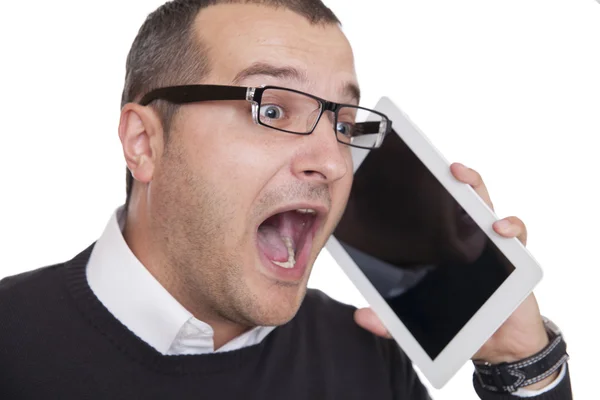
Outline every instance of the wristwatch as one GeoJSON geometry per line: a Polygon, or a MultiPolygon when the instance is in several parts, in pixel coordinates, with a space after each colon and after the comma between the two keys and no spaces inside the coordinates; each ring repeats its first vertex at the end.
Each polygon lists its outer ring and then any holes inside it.
{"type": "Polygon", "coordinates": [[[499,393],[512,393],[522,387],[531,385],[545,379],[559,369],[562,365],[568,361],[569,357],[566,351],[566,344],[562,335],[558,327],[551,321],[543,316],[545,327],[549,337],[550,342],[546,347],[536,354],[528,358],[510,363],[491,364],[483,361],[474,361],[475,367],[475,373],[481,386],[487,390],[499,393]]]}

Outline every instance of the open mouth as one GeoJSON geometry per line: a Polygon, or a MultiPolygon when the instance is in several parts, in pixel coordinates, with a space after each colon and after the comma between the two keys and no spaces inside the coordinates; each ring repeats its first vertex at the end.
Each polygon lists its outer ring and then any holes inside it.
{"type": "Polygon", "coordinates": [[[308,251],[315,231],[317,226],[318,213],[315,209],[309,208],[299,208],[278,213],[273,215],[265,220],[258,228],[257,236],[259,250],[263,252],[267,259],[277,266],[286,269],[293,269],[295,266],[300,256],[308,251]]]}

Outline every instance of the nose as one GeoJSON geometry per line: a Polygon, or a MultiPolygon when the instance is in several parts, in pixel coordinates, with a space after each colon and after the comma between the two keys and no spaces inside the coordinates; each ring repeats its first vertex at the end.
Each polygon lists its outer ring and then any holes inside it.
{"type": "Polygon", "coordinates": [[[347,175],[351,169],[351,155],[349,147],[337,141],[335,133],[333,129],[332,116],[330,112],[324,112],[313,132],[309,135],[301,136],[301,145],[299,146],[293,161],[293,172],[299,179],[316,183],[332,183],[341,179],[347,175]]]}

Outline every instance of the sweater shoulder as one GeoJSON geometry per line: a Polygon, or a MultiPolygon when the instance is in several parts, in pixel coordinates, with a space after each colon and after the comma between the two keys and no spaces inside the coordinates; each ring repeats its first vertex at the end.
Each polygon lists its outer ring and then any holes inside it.
{"type": "Polygon", "coordinates": [[[358,325],[354,320],[354,314],[356,307],[338,301],[319,290],[313,289],[308,289],[303,303],[296,318],[299,330],[321,337],[324,335],[334,338],[340,334],[354,342],[371,343],[377,341],[375,336],[358,325]]]}
{"type": "MultiPolygon", "coordinates": [[[[43,306],[44,301],[58,295],[64,298],[66,283],[66,270],[69,268],[74,271],[84,271],[86,265],[94,245],[93,244],[78,254],[72,259],[65,262],[54,264],[0,279],[0,312],[3,304],[18,304],[21,302],[31,303],[33,300],[38,302],[37,307],[43,306]],[[76,270],[72,267],[77,266],[76,270]]],[[[85,273],[77,274],[82,276],[80,278],[85,279],[85,273]]]]}
{"type": "Polygon", "coordinates": [[[304,348],[309,348],[313,350],[313,354],[324,354],[327,359],[319,360],[335,369],[347,369],[361,371],[361,376],[367,373],[382,377],[389,382],[394,393],[401,393],[397,398],[428,399],[427,392],[421,383],[412,366],[411,362],[394,340],[377,336],[358,325],[353,318],[356,307],[335,300],[318,290],[309,289],[299,313],[294,327],[297,334],[296,339],[298,344],[305,344],[304,348]],[[337,362],[341,364],[332,365],[337,362]]]}
{"type": "Polygon", "coordinates": [[[63,264],[55,264],[5,278],[0,281],[0,335],[0,342],[7,344],[0,352],[0,362],[12,362],[27,349],[33,348],[44,341],[39,342],[39,333],[43,331],[46,338],[56,334],[61,329],[56,326],[57,321],[63,322],[69,320],[65,316],[67,293],[64,283],[63,264]]]}
{"type": "Polygon", "coordinates": [[[18,318],[22,325],[29,318],[39,319],[41,315],[55,315],[63,311],[71,305],[68,281],[79,283],[86,281],[85,269],[94,245],[94,243],[73,258],[65,262],[47,266],[5,278],[0,281],[0,318],[18,318]]]}
{"type": "Polygon", "coordinates": [[[406,364],[411,364],[394,340],[378,336],[358,325],[354,319],[354,313],[357,308],[351,305],[345,304],[334,299],[319,290],[309,289],[302,307],[299,311],[296,326],[297,330],[307,335],[317,337],[319,342],[329,340],[333,344],[356,350],[374,351],[387,359],[394,358],[406,364]]]}
{"type": "Polygon", "coordinates": [[[51,283],[56,281],[59,277],[60,271],[64,266],[64,262],[52,265],[43,267],[11,276],[6,277],[0,280],[0,303],[3,303],[3,300],[8,300],[22,294],[28,294],[37,293],[49,289],[51,283]]]}
{"type": "Polygon", "coordinates": [[[0,317],[4,319],[9,317],[10,315],[15,316],[19,315],[24,317],[33,311],[42,309],[53,299],[61,294],[63,286],[63,276],[62,271],[65,267],[65,263],[61,263],[40,268],[4,278],[0,282],[0,317]]]}

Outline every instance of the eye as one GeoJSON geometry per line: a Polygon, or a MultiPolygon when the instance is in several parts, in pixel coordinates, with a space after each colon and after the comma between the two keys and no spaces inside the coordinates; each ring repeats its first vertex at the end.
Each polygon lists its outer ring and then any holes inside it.
{"type": "Polygon", "coordinates": [[[336,129],[337,133],[341,134],[345,136],[351,136],[352,134],[352,125],[351,123],[343,122],[337,122],[336,129]]]}
{"type": "Polygon", "coordinates": [[[262,105],[260,109],[260,115],[265,118],[269,120],[276,120],[281,119],[284,115],[283,109],[279,106],[270,104],[272,105],[262,105]]]}

